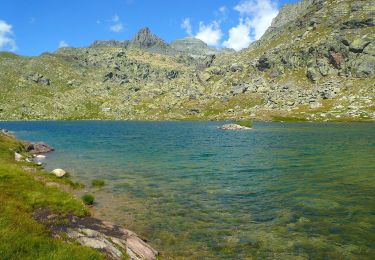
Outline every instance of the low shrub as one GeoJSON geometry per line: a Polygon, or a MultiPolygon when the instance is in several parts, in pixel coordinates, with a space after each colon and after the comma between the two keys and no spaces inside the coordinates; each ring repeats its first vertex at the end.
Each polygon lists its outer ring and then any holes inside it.
{"type": "Polygon", "coordinates": [[[87,205],[93,205],[94,203],[94,196],[90,194],[86,194],[82,196],[82,198],[83,202],[87,205]]]}
{"type": "Polygon", "coordinates": [[[91,183],[93,187],[103,187],[105,185],[105,181],[104,180],[100,180],[96,179],[94,181],[93,179],[91,183]]]}

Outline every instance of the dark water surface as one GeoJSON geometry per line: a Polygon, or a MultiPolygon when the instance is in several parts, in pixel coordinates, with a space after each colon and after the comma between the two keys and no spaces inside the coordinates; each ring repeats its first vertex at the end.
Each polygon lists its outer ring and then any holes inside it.
{"type": "Polygon", "coordinates": [[[104,179],[107,184],[102,190],[87,189],[97,197],[97,214],[119,222],[146,237],[168,259],[248,259],[252,258],[285,259],[369,259],[375,255],[375,123],[255,123],[254,130],[239,132],[218,130],[219,122],[163,122],[59,121],[55,122],[0,122],[0,126],[16,132],[19,138],[35,141],[43,140],[56,148],[56,152],[49,154],[46,160],[47,170],[58,167],[69,170],[75,179],[90,185],[91,179],[104,179]]]}

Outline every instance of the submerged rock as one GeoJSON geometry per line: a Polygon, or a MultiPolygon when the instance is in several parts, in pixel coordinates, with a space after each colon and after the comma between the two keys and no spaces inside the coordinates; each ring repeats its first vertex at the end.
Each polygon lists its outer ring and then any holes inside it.
{"type": "Polygon", "coordinates": [[[251,130],[252,128],[244,126],[243,126],[236,124],[226,124],[222,126],[221,125],[220,129],[225,130],[251,130]]]}
{"type": "Polygon", "coordinates": [[[32,154],[41,154],[48,153],[54,151],[54,148],[53,148],[47,144],[42,142],[34,143],[26,142],[24,145],[26,149],[26,151],[32,154]]]}

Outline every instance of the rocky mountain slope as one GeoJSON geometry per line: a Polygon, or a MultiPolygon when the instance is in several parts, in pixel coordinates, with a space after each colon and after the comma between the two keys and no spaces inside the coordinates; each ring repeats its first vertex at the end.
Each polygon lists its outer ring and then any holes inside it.
{"type": "Polygon", "coordinates": [[[375,120],[375,0],[306,0],[299,3],[283,7],[263,37],[243,51],[236,53],[230,50],[214,50],[195,38],[180,39],[169,44],[151,33],[147,28],[142,29],[131,41],[97,41],[87,48],[63,48],[53,53],[45,53],[38,57],[22,57],[8,53],[0,53],[0,119],[216,119],[249,118],[272,120],[309,120],[314,121],[375,120]]]}

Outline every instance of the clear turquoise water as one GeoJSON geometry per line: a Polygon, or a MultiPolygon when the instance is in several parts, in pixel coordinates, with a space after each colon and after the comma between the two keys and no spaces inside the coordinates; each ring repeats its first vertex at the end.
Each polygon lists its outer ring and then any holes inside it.
{"type": "Polygon", "coordinates": [[[89,121],[65,122],[0,122],[0,126],[15,131],[20,138],[35,141],[43,140],[55,147],[57,151],[47,156],[46,169],[61,167],[71,172],[74,178],[89,185],[92,179],[104,179],[107,184],[102,190],[86,188],[97,197],[97,214],[116,220],[144,236],[168,259],[244,259],[249,258],[272,259],[371,259],[375,254],[375,123],[255,123],[253,131],[233,132],[217,130],[220,122],[106,122],[89,121]]]}

